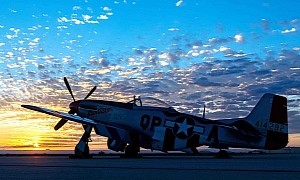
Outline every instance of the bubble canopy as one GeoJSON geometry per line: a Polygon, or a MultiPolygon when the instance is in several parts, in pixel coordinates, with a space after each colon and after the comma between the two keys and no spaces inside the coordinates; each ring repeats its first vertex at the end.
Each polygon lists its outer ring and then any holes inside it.
{"type": "Polygon", "coordinates": [[[170,108],[174,108],[172,106],[165,102],[161,100],[156,98],[150,97],[144,96],[146,97],[140,97],[140,96],[136,98],[134,95],[134,99],[128,102],[129,103],[133,103],[137,106],[152,107],[170,108]]]}

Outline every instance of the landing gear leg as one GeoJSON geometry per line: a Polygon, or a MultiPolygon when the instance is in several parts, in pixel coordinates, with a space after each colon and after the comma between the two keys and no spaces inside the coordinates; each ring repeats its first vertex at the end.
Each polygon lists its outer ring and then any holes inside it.
{"type": "Polygon", "coordinates": [[[84,125],[84,127],[85,131],[77,145],[76,145],[75,149],[75,153],[72,157],[71,155],[70,158],[92,158],[92,157],[89,153],[89,149],[88,142],[91,142],[90,136],[91,130],[92,132],[92,127],[88,125],[84,125]]]}

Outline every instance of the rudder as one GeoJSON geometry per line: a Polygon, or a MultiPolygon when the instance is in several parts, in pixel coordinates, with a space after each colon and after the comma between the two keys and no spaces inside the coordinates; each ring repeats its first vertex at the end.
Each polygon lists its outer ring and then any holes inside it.
{"type": "Polygon", "coordinates": [[[246,120],[256,127],[259,132],[265,137],[265,149],[272,150],[280,149],[286,146],[288,142],[288,129],[287,106],[287,100],[285,97],[273,94],[268,93],[263,95],[263,96],[251,112],[246,118],[246,120]]]}

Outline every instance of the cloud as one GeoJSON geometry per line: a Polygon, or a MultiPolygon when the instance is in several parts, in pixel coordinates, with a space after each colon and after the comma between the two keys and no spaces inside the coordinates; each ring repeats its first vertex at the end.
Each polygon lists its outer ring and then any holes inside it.
{"type": "Polygon", "coordinates": [[[74,11],[81,10],[83,9],[79,6],[74,6],[73,9],[74,11]]]}
{"type": "Polygon", "coordinates": [[[159,54],[158,57],[158,58],[167,60],[168,61],[176,62],[179,58],[176,54],[170,53],[161,53],[163,54],[159,54]]]}
{"type": "Polygon", "coordinates": [[[170,28],[167,30],[172,31],[179,31],[179,29],[177,28],[170,28]]]}
{"type": "Polygon", "coordinates": [[[97,17],[97,19],[106,20],[108,19],[108,16],[104,15],[101,15],[97,17]]]}
{"type": "Polygon", "coordinates": [[[234,36],[235,42],[242,43],[240,42],[244,42],[244,37],[240,34],[238,34],[234,36]]]}
{"type": "Polygon", "coordinates": [[[65,17],[61,17],[56,20],[61,23],[67,22],[71,21],[69,20],[65,17]]]}
{"type": "Polygon", "coordinates": [[[111,11],[113,9],[109,9],[111,8],[105,6],[104,8],[103,6],[103,10],[106,11],[111,11]]]}
{"type": "Polygon", "coordinates": [[[9,7],[9,11],[13,13],[16,13],[19,12],[13,9],[10,9],[9,7]]]}
{"type": "Polygon", "coordinates": [[[294,28],[288,29],[281,31],[282,34],[286,34],[296,32],[297,30],[297,29],[293,27],[294,28]]]}
{"type": "Polygon", "coordinates": [[[179,0],[176,4],[177,7],[181,6],[183,4],[183,0],[179,0]]]}
{"type": "Polygon", "coordinates": [[[73,17],[70,21],[75,24],[77,25],[84,24],[85,24],[84,21],[74,18],[73,17]]]}
{"type": "MultiPolygon", "coordinates": [[[[232,42],[233,40],[233,38],[229,37],[227,38],[212,38],[208,40],[208,44],[212,45],[216,45],[225,44],[229,42],[232,42]]],[[[235,39],[236,41],[236,36],[235,39]]]]}
{"type": "Polygon", "coordinates": [[[212,82],[207,79],[209,78],[203,77],[199,77],[201,78],[197,78],[194,82],[196,84],[200,86],[219,86],[222,84],[220,83],[212,82]]]}
{"type": "Polygon", "coordinates": [[[93,16],[87,15],[82,15],[84,21],[89,21],[92,17],[93,16]]]}

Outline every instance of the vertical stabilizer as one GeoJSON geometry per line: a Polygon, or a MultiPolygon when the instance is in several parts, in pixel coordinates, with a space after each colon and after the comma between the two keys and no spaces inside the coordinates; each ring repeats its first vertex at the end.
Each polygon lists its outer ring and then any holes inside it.
{"type": "Polygon", "coordinates": [[[268,93],[263,95],[263,96],[251,112],[245,119],[252,124],[262,135],[266,136],[265,149],[273,150],[282,148],[286,146],[288,142],[288,129],[287,106],[287,100],[285,97],[268,93]]]}

